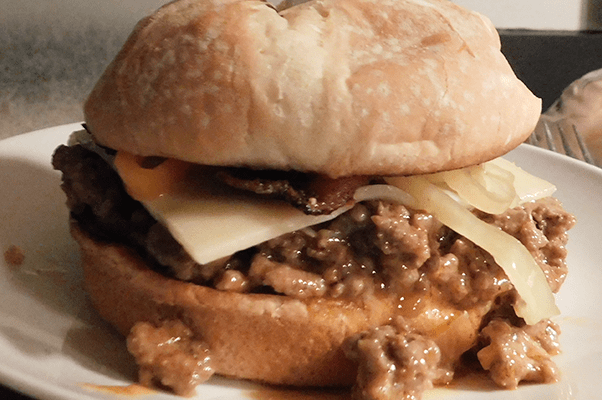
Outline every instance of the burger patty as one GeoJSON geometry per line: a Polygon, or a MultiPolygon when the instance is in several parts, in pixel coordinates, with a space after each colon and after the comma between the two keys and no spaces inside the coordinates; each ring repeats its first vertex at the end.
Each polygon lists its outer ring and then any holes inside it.
{"type": "MultiPolygon", "coordinates": [[[[443,225],[428,213],[385,201],[371,201],[357,204],[348,212],[331,221],[278,237],[220,260],[204,265],[195,263],[162,225],[155,221],[142,205],[128,196],[117,174],[99,155],[80,146],[57,148],[53,160],[54,167],[63,172],[63,187],[72,216],[84,230],[99,240],[123,243],[133,248],[158,271],[168,276],[221,290],[249,293],[270,293],[298,298],[323,297],[356,300],[367,296],[386,295],[398,299],[399,316],[388,327],[376,327],[354,339],[348,349],[348,356],[360,362],[358,386],[363,398],[383,398],[383,393],[410,397],[435,383],[448,382],[454,367],[440,364],[439,347],[410,324],[413,319],[435,308],[465,310],[484,316],[480,339],[473,349],[483,367],[489,370],[493,380],[503,387],[514,387],[523,379],[545,382],[555,379],[556,372],[548,356],[557,352],[558,327],[548,320],[529,328],[514,313],[512,306],[516,294],[505,274],[488,253],[443,225]],[[408,384],[399,386],[400,378],[408,384]],[[516,349],[510,356],[507,348],[516,349]]],[[[544,272],[553,291],[558,291],[567,274],[566,253],[567,232],[576,221],[553,197],[518,206],[498,216],[476,212],[478,217],[514,236],[526,246],[544,272]]]]}

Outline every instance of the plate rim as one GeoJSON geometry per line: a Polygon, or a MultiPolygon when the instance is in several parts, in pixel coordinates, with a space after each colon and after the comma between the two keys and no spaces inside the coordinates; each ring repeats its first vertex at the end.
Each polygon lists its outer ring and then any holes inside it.
{"type": "MultiPolygon", "coordinates": [[[[82,392],[72,392],[67,388],[60,386],[47,387],[48,381],[43,379],[35,379],[37,385],[28,385],[32,382],[16,373],[12,374],[0,369],[0,383],[12,389],[30,396],[47,398],[59,400],[74,399],[96,399],[104,397],[82,392]]],[[[82,121],[45,128],[23,133],[0,140],[0,156],[23,147],[23,141],[38,139],[45,143],[54,142],[56,146],[66,143],[71,132],[82,129],[82,121]]],[[[518,158],[535,155],[546,160],[556,162],[560,161],[571,168],[586,171],[597,176],[602,180],[602,170],[599,168],[568,156],[543,149],[527,144],[521,144],[518,148],[509,153],[510,158],[518,158]]],[[[33,152],[41,155],[50,157],[51,155],[46,153],[49,148],[43,146],[33,148],[33,152]]],[[[30,155],[17,156],[17,158],[30,161],[30,155]]],[[[47,164],[42,164],[52,171],[49,159],[47,164]]],[[[41,158],[33,163],[39,166],[41,162],[41,158]]],[[[5,267],[4,260],[0,260],[0,264],[5,267]]],[[[180,398],[172,396],[168,394],[169,398],[180,398]]]]}

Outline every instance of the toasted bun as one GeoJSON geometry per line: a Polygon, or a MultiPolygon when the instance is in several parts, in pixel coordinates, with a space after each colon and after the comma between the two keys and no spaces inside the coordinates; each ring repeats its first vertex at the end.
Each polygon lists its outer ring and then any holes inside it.
{"type": "Polygon", "coordinates": [[[489,160],[516,147],[531,133],[539,118],[541,103],[516,77],[500,50],[499,36],[490,22],[479,14],[464,10],[447,0],[315,0],[278,12],[266,2],[251,0],[182,0],[168,4],[139,23],[116,59],[112,62],[85,103],[85,120],[99,144],[140,154],[166,156],[204,164],[315,171],[334,177],[357,174],[410,174],[456,168],[489,160]]]}
{"type": "Polygon", "coordinates": [[[159,327],[165,321],[175,320],[183,323],[200,339],[209,346],[214,369],[217,374],[278,384],[301,386],[350,386],[355,380],[355,365],[346,358],[341,347],[343,341],[350,335],[387,323],[393,308],[390,303],[375,299],[362,304],[332,300],[312,300],[302,301],[276,295],[242,294],[220,291],[167,278],[148,269],[139,257],[125,247],[98,242],[92,239],[72,221],[72,234],[81,246],[86,289],[95,307],[104,318],[126,336],[137,322],[149,322],[159,327]]]}

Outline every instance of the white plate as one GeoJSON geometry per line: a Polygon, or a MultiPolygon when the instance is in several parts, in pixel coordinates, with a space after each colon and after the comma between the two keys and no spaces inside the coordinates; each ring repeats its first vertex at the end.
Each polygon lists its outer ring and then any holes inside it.
{"type": "MultiPolygon", "coordinates": [[[[29,395],[46,399],[102,399],[122,397],[135,377],[135,367],[124,347],[123,339],[98,318],[90,306],[80,284],[77,250],[68,233],[65,198],[60,188],[60,174],[50,167],[51,154],[58,145],[65,142],[71,132],[81,128],[78,123],[17,136],[0,142],[0,249],[2,253],[11,245],[19,246],[24,252],[26,261],[19,267],[8,265],[0,256],[0,382],[29,395]]],[[[555,359],[562,372],[561,382],[550,385],[523,385],[516,391],[497,390],[490,385],[455,384],[452,388],[435,389],[426,393],[424,399],[482,399],[486,391],[486,399],[595,399],[602,393],[602,293],[599,286],[602,281],[602,222],[602,170],[553,153],[524,145],[507,156],[528,171],[558,184],[557,196],[578,219],[578,225],[571,233],[569,248],[570,274],[557,300],[563,313],[557,320],[563,331],[561,338],[563,353],[555,359]]],[[[197,398],[205,400],[316,398],[343,399],[346,395],[328,393],[281,393],[251,384],[216,378],[197,388],[197,398]]],[[[144,400],[177,399],[166,393],[137,391],[132,394],[143,394],[144,400]]]]}

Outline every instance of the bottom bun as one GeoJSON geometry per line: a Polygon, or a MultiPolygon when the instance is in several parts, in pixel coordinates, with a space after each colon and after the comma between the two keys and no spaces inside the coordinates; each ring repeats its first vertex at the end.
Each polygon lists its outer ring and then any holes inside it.
{"type": "Polygon", "coordinates": [[[205,343],[209,349],[212,367],[216,374],[276,384],[299,386],[350,386],[355,382],[357,366],[344,355],[342,345],[346,338],[375,326],[387,324],[393,314],[394,305],[386,299],[372,298],[358,302],[329,299],[311,299],[299,300],[277,295],[261,294],[245,294],[221,291],[168,278],[148,268],[140,257],[124,246],[96,241],[79,228],[77,222],[72,222],[70,231],[81,247],[86,289],[100,315],[127,337],[136,323],[147,322],[156,326],[173,321],[180,321],[191,331],[194,338],[205,343]]]}

